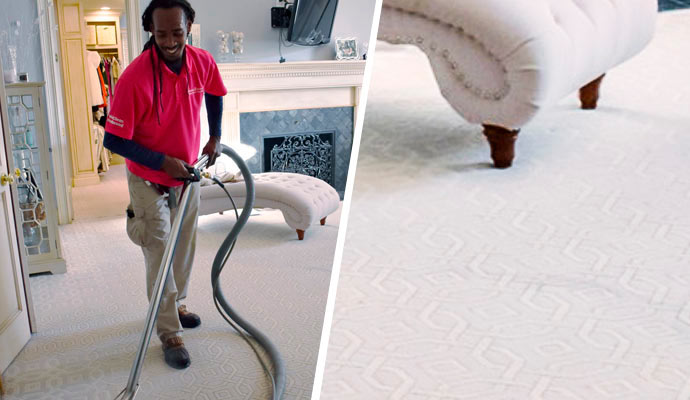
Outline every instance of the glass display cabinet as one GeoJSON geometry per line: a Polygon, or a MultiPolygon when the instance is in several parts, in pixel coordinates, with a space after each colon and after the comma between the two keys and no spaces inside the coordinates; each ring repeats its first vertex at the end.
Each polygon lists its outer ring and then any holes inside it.
{"type": "Polygon", "coordinates": [[[57,212],[54,191],[54,181],[52,176],[48,135],[45,129],[43,106],[45,102],[43,98],[43,82],[31,82],[6,85],[6,90],[9,119],[10,144],[13,166],[19,170],[16,182],[18,205],[18,223],[23,235],[23,247],[29,263],[28,270],[30,274],[46,272],[61,273],[66,272],[66,262],[62,257],[57,224],[57,212]]]}

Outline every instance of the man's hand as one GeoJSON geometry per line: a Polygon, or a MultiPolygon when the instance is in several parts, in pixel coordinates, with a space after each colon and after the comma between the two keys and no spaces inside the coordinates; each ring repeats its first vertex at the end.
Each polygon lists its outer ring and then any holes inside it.
{"type": "Polygon", "coordinates": [[[187,169],[187,164],[183,161],[174,157],[169,156],[165,155],[164,161],[162,165],[161,169],[166,173],[172,178],[176,179],[183,178],[188,178],[192,176],[187,169]]]}
{"type": "Polygon", "coordinates": [[[202,154],[208,155],[209,159],[207,166],[208,167],[212,166],[215,162],[217,158],[221,155],[221,149],[222,149],[219,136],[210,136],[209,140],[203,149],[202,154]]]}

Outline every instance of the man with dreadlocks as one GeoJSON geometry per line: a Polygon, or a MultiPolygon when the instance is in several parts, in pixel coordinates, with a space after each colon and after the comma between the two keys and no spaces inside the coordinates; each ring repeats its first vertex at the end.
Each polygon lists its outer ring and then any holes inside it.
{"type": "MultiPolygon", "coordinates": [[[[127,210],[127,232],[131,240],[142,248],[146,266],[147,293],[150,301],[172,223],[178,211],[177,202],[181,194],[182,179],[191,177],[187,167],[198,159],[200,144],[200,110],[203,96],[207,107],[210,138],[202,150],[210,157],[208,165],[212,165],[220,154],[222,98],[227,92],[222,82],[216,63],[207,51],[190,46],[185,43],[196,13],[186,0],[152,0],[142,16],[144,29],[153,35],[142,52],[124,71],[116,86],[113,104],[107,120],[104,144],[110,150],[126,158],[130,204],[127,210]]],[[[190,196],[187,211],[184,217],[171,271],[167,279],[157,319],[157,333],[163,345],[164,357],[167,364],[178,369],[187,368],[191,362],[181,336],[183,329],[197,327],[200,323],[199,316],[188,311],[180,301],[185,298],[194,255],[199,201],[199,183],[189,184],[190,196]]]]}

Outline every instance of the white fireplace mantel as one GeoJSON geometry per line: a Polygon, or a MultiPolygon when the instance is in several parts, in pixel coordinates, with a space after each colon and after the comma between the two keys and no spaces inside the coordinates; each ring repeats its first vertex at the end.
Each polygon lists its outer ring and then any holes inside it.
{"type": "Polygon", "coordinates": [[[240,113],[315,108],[344,107],[353,106],[356,119],[360,92],[364,75],[365,61],[311,61],[309,62],[271,63],[252,63],[218,64],[221,75],[228,92],[224,100],[223,127],[223,142],[229,144],[239,143],[240,139],[240,113]]]}

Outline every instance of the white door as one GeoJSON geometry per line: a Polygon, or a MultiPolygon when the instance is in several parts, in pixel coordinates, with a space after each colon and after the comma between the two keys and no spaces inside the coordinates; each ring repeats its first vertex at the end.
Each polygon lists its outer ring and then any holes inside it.
{"type": "Polygon", "coordinates": [[[30,329],[25,292],[15,225],[12,195],[10,188],[13,183],[8,182],[9,178],[14,175],[10,173],[6,157],[5,136],[5,129],[7,125],[7,117],[4,84],[0,81],[0,132],[2,140],[0,140],[0,373],[2,373],[30,339],[30,329]]]}

